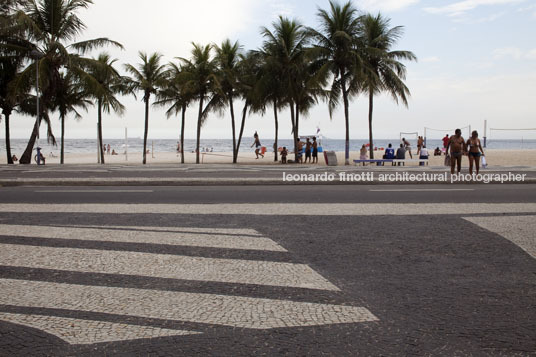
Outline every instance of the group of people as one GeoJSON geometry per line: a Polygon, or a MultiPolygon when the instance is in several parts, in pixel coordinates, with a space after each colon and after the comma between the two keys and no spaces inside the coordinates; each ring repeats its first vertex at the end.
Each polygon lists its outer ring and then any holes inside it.
{"type": "MultiPolygon", "coordinates": [[[[298,137],[296,143],[297,151],[297,157],[298,163],[307,163],[318,164],[318,142],[316,137],[312,137],[312,141],[310,138],[306,138],[306,141],[304,142],[298,137]]],[[[255,146],[256,159],[260,157],[264,158],[265,148],[261,144],[258,133],[255,131],[254,137],[254,141],[251,147],[255,146]]],[[[284,148],[279,149],[282,164],[288,164],[287,157],[290,152],[286,147],[282,147],[284,148]]],[[[274,145],[274,151],[276,148],[274,143],[274,145]]]]}
{"type": "MultiPolygon", "coordinates": [[[[406,154],[407,152],[412,160],[413,158],[411,143],[405,138],[402,138],[399,148],[395,151],[392,144],[390,142],[388,145],[383,156],[383,159],[390,160],[406,160],[406,154]]],[[[420,160],[428,160],[429,156],[429,153],[424,142],[424,138],[419,135],[417,145],[417,154],[420,160]]],[[[367,150],[366,146],[363,145],[360,152],[360,160],[366,160],[367,150]]],[[[399,161],[398,166],[402,165],[399,161]]],[[[395,164],[393,162],[393,167],[395,164]]]]}
{"type": "Polygon", "coordinates": [[[457,173],[461,173],[462,157],[467,154],[469,160],[469,171],[472,176],[473,172],[473,167],[476,167],[476,174],[479,175],[481,158],[485,155],[480,141],[478,131],[472,131],[471,136],[467,141],[463,138],[461,129],[456,129],[455,134],[449,138],[448,135],[443,139],[447,164],[450,159],[451,174],[454,174],[456,167],[457,169],[457,173]]]}
{"type": "Polygon", "coordinates": [[[108,155],[112,155],[114,156],[119,154],[115,151],[115,149],[112,150],[110,144],[106,145],[107,144],[103,144],[103,153],[107,154],[108,155]]]}

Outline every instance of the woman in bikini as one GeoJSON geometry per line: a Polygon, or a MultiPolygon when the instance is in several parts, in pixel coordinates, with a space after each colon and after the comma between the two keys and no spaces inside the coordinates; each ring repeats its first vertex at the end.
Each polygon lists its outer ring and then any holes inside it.
{"type": "Polygon", "coordinates": [[[261,152],[261,144],[258,133],[256,132],[255,131],[254,138],[254,142],[251,146],[251,147],[255,146],[256,150],[255,148],[256,159],[260,158],[259,157],[259,155],[263,157],[261,158],[264,158],[264,156],[261,152]]]}
{"type": "Polygon", "coordinates": [[[484,152],[482,148],[481,143],[478,137],[478,132],[473,130],[471,138],[468,139],[466,145],[468,149],[469,163],[469,169],[471,176],[473,173],[473,165],[476,164],[476,174],[479,175],[480,166],[480,162],[481,156],[484,156],[484,152]]]}

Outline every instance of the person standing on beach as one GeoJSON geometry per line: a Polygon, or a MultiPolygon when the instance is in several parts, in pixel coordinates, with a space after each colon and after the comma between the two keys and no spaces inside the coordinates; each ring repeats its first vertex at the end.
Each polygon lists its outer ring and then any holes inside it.
{"type": "Polygon", "coordinates": [[[304,144],[305,143],[301,142],[300,138],[297,138],[297,146],[298,154],[297,152],[299,163],[303,163],[303,148],[304,144]]]}
{"type": "Polygon", "coordinates": [[[446,150],[448,146],[450,139],[448,134],[446,134],[446,135],[443,139],[443,144],[444,146],[445,152],[446,154],[446,150]]]}
{"type": "Polygon", "coordinates": [[[107,146],[107,154],[110,155],[111,151],[111,147],[109,143],[107,146]]]}
{"type": "Polygon", "coordinates": [[[424,145],[424,140],[422,136],[420,136],[418,137],[417,148],[418,146],[417,156],[419,156],[424,145]]]}
{"type": "Polygon", "coordinates": [[[260,141],[259,136],[257,132],[255,132],[254,137],[255,140],[251,147],[255,146],[256,150],[255,149],[256,159],[260,158],[259,157],[260,154],[264,159],[264,155],[260,152],[262,146],[260,141]]]}
{"type": "Polygon", "coordinates": [[[312,152],[313,164],[318,164],[318,143],[315,136],[314,138],[313,136],[313,142],[312,144],[313,150],[312,152]]]}
{"type": "Polygon", "coordinates": [[[461,135],[461,129],[456,129],[455,135],[450,137],[449,142],[446,149],[446,155],[448,156],[450,149],[451,161],[450,159],[451,169],[451,174],[454,174],[455,168],[457,164],[457,173],[461,173],[462,158],[465,151],[465,143],[464,139],[461,135]]]}
{"type": "Polygon", "coordinates": [[[407,140],[404,137],[402,140],[405,151],[409,153],[411,159],[413,159],[411,149],[411,143],[407,140]]]}
{"type": "Polygon", "coordinates": [[[481,156],[484,156],[484,152],[482,148],[481,143],[478,137],[478,132],[473,130],[471,138],[467,140],[466,146],[468,147],[469,165],[469,169],[471,176],[473,173],[473,165],[477,166],[476,167],[476,174],[479,175],[481,156]]]}
{"type": "Polygon", "coordinates": [[[312,145],[312,144],[309,138],[307,138],[306,141],[305,155],[305,159],[304,163],[307,163],[308,159],[310,164],[311,163],[312,145]]]}
{"type": "Polygon", "coordinates": [[[282,164],[286,164],[287,163],[287,159],[288,151],[286,147],[283,147],[281,153],[280,152],[281,156],[281,162],[282,164]]]}

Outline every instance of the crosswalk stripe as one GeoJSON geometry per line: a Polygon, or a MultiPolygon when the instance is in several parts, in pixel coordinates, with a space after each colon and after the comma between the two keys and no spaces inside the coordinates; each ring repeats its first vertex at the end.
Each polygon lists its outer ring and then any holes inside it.
{"type": "Polygon", "coordinates": [[[298,302],[279,300],[231,296],[123,288],[87,286],[6,279],[0,279],[0,304],[41,308],[50,308],[105,313],[208,324],[255,329],[266,329],[277,328],[377,321],[376,317],[365,308],[358,307],[298,302]]]}
{"type": "Polygon", "coordinates": [[[27,314],[20,314],[0,312],[0,320],[26,326],[44,331],[57,337],[71,344],[75,345],[101,343],[139,339],[146,339],[159,337],[180,336],[199,334],[199,332],[169,329],[165,329],[156,327],[135,325],[102,321],[85,320],[72,318],[27,314]]]}
{"type": "Polygon", "coordinates": [[[94,250],[71,248],[42,247],[7,244],[0,244],[0,264],[8,266],[92,273],[115,274],[213,282],[235,283],[338,291],[339,289],[308,266],[304,264],[299,264],[263,261],[206,258],[133,252],[94,250]]]}
{"type": "Polygon", "coordinates": [[[465,217],[464,219],[494,233],[498,234],[516,244],[534,258],[536,258],[536,216],[518,216],[496,217],[465,217]]]}
{"type": "Polygon", "coordinates": [[[536,203],[506,203],[502,204],[486,203],[447,203],[427,204],[423,203],[413,204],[377,204],[373,203],[339,204],[308,204],[305,210],[303,205],[291,204],[181,204],[31,204],[1,204],[0,212],[27,213],[85,213],[108,214],[184,214],[207,215],[267,215],[276,216],[280,215],[291,216],[361,216],[394,215],[398,216],[405,215],[432,215],[451,214],[455,215],[511,213],[536,213],[536,203]]]}
{"type": "MultiPolygon", "coordinates": [[[[286,250],[270,239],[260,236],[255,232],[255,236],[248,236],[217,234],[218,229],[196,230],[200,233],[192,233],[196,229],[184,228],[182,232],[176,228],[146,227],[139,229],[135,227],[109,227],[114,229],[99,228],[35,226],[17,225],[0,225],[0,235],[23,237],[53,239],[64,239],[90,241],[120,242],[158,244],[169,245],[235,249],[286,252],[286,250]],[[169,232],[174,230],[178,232],[169,232]]],[[[221,230],[225,232],[246,232],[250,234],[250,230],[221,230]]]]}

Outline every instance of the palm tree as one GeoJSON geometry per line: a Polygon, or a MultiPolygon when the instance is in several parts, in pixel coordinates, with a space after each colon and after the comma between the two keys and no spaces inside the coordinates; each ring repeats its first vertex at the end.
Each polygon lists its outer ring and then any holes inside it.
{"type": "Polygon", "coordinates": [[[275,129],[275,139],[274,162],[278,162],[278,149],[279,120],[278,115],[280,110],[286,105],[284,92],[282,82],[282,75],[280,67],[275,61],[269,61],[269,54],[261,50],[257,54],[262,64],[260,68],[260,76],[258,85],[262,104],[271,104],[273,109],[275,129]]]}
{"type": "Polygon", "coordinates": [[[233,43],[228,39],[222,42],[221,46],[214,46],[216,54],[215,58],[218,68],[218,72],[221,89],[224,95],[230,110],[233,146],[233,163],[237,164],[237,153],[236,130],[234,107],[234,101],[238,94],[239,78],[239,67],[241,50],[242,48],[238,42],[233,43]]]}
{"type": "Polygon", "coordinates": [[[372,129],[373,113],[373,100],[375,95],[383,91],[389,92],[397,104],[400,99],[407,108],[408,104],[407,98],[410,96],[410,92],[404,82],[406,75],[406,67],[398,60],[406,60],[413,61],[418,59],[411,51],[392,51],[391,49],[403,34],[403,27],[401,26],[390,28],[390,19],[384,17],[379,13],[375,16],[369,14],[365,15],[362,20],[363,28],[363,40],[365,55],[367,66],[370,70],[365,77],[365,81],[364,86],[369,96],[369,132],[370,158],[374,159],[373,133],[372,129]]]}
{"type": "Polygon", "coordinates": [[[297,21],[280,16],[278,21],[273,23],[273,31],[266,28],[262,28],[261,33],[265,39],[261,50],[265,59],[267,66],[273,68],[279,75],[281,85],[282,93],[285,93],[284,101],[290,106],[291,112],[291,121],[293,132],[296,161],[298,157],[297,142],[299,125],[295,110],[298,77],[303,70],[309,37],[304,27],[297,21]]]}
{"type": "Polygon", "coordinates": [[[26,55],[33,51],[39,59],[29,64],[26,69],[22,71],[15,82],[16,88],[24,88],[30,83],[34,83],[40,97],[40,110],[29,141],[25,151],[20,160],[20,164],[30,164],[33,148],[39,133],[40,120],[44,120],[48,125],[48,139],[55,144],[55,139],[51,129],[49,114],[56,93],[60,84],[62,70],[67,70],[80,81],[92,80],[84,71],[85,66],[93,60],[82,57],[87,52],[106,45],[113,45],[122,48],[120,44],[105,38],[101,38],[68,44],[67,43],[75,39],[85,29],[85,25],[77,15],[79,10],[88,8],[92,0],[33,0],[27,2],[22,11],[18,11],[15,16],[16,26],[24,27],[25,33],[21,40],[26,46],[26,55]],[[35,78],[36,69],[39,73],[39,84],[35,83],[35,78]]]}
{"type": "Polygon", "coordinates": [[[13,84],[24,64],[24,45],[26,42],[21,38],[23,34],[20,27],[17,28],[14,17],[14,13],[22,7],[24,2],[12,0],[4,1],[0,6],[0,108],[4,117],[5,123],[5,134],[7,161],[8,164],[13,164],[10,139],[10,117],[14,110],[21,105],[27,100],[30,89],[29,85],[25,88],[20,88],[16,91],[13,84]]]}
{"type": "Polygon", "coordinates": [[[174,115],[176,116],[181,112],[180,152],[181,150],[181,163],[185,164],[184,145],[184,136],[186,111],[193,99],[193,95],[187,91],[183,74],[184,70],[179,66],[173,63],[169,63],[168,77],[164,88],[160,90],[157,96],[157,100],[153,105],[164,106],[170,106],[167,110],[165,115],[169,118],[174,115]]]}
{"type": "Polygon", "coordinates": [[[88,100],[88,94],[80,84],[76,82],[76,78],[68,72],[66,73],[61,73],[53,103],[52,109],[59,112],[61,124],[61,145],[60,164],[64,164],[64,149],[65,127],[65,119],[69,113],[74,113],[76,119],[80,119],[83,117],[77,112],[77,107],[81,108],[87,111],[88,106],[92,105],[91,101],[88,100]]]}
{"type": "Polygon", "coordinates": [[[188,92],[193,94],[193,97],[199,102],[199,106],[197,126],[196,151],[196,164],[200,164],[200,146],[201,128],[205,121],[209,112],[221,107],[221,98],[224,97],[219,83],[217,62],[212,56],[212,45],[208,45],[204,46],[193,43],[193,47],[190,60],[182,58],[178,58],[182,63],[184,69],[182,76],[185,81],[185,87],[188,92]]]}
{"type": "Polygon", "coordinates": [[[137,68],[130,64],[125,66],[125,68],[133,77],[129,82],[132,91],[142,91],[144,95],[143,100],[145,104],[145,121],[144,140],[143,163],[145,166],[146,162],[147,141],[149,118],[149,107],[151,94],[158,94],[158,89],[164,87],[166,82],[166,66],[160,64],[162,55],[158,53],[154,53],[150,56],[143,52],[139,52],[139,56],[142,62],[138,64],[137,68]]]}
{"type": "Polygon", "coordinates": [[[349,165],[350,140],[349,135],[349,106],[350,98],[358,92],[356,84],[361,68],[361,62],[359,49],[360,25],[360,18],[357,10],[349,0],[344,6],[330,0],[330,11],[319,9],[318,14],[320,25],[319,30],[309,29],[309,31],[316,41],[313,52],[325,70],[329,70],[332,76],[332,80],[328,102],[329,113],[331,117],[342,96],[344,110],[346,134],[345,151],[345,165],[349,165]]]}
{"type": "Polygon", "coordinates": [[[127,86],[128,78],[121,76],[113,66],[117,59],[113,59],[106,53],[102,53],[96,58],[94,63],[86,70],[94,80],[88,83],[88,91],[96,101],[98,116],[98,140],[101,163],[105,163],[103,146],[102,125],[102,112],[110,113],[112,110],[120,115],[124,114],[125,108],[117,98],[117,94],[125,94],[129,93],[127,86]]]}

